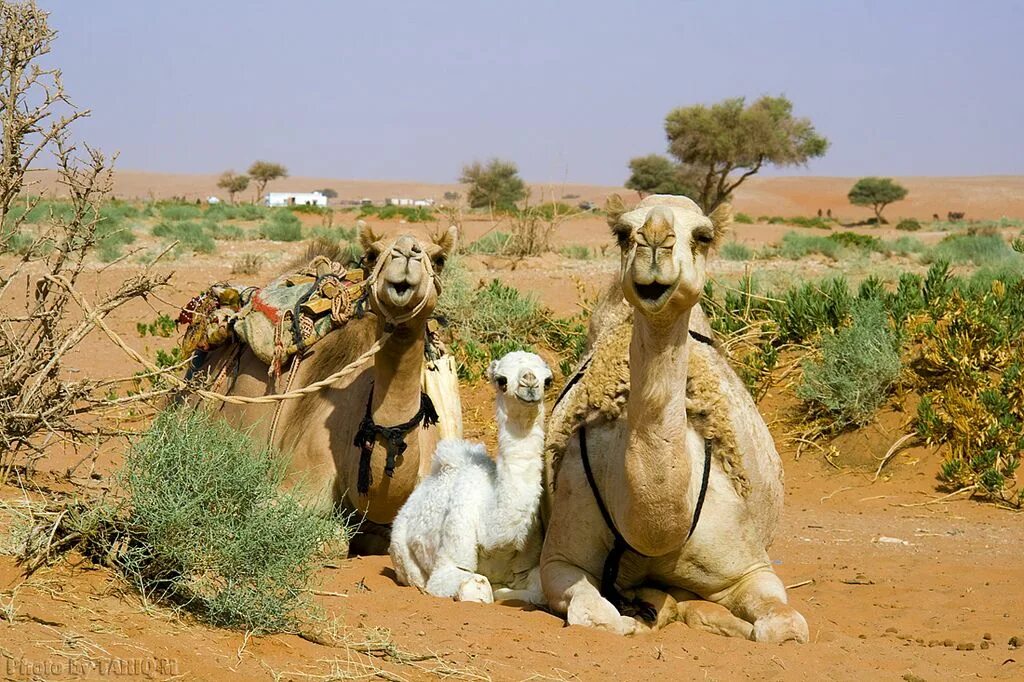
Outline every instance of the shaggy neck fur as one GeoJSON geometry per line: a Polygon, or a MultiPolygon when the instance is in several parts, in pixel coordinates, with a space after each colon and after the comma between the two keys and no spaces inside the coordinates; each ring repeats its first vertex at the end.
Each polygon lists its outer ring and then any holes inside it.
{"type": "Polygon", "coordinates": [[[682,545],[688,533],[693,505],[690,496],[691,467],[687,447],[686,393],[690,346],[688,331],[690,314],[689,309],[669,324],[657,326],[642,314],[635,314],[630,352],[630,392],[627,407],[628,426],[625,457],[621,464],[623,485],[618,494],[612,496],[616,525],[630,544],[639,551],[651,555],[664,554],[682,545]]]}
{"type": "Polygon", "coordinates": [[[512,546],[518,550],[522,548],[534,524],[542,488],[542,480],[545,413],[543,403],[527,404],[500,394],[497,400],[496,419],[498,431],[498,453],[496,459],[495,499],[491,519],[487,525],[489,536],[488,546],[512,546]]]}

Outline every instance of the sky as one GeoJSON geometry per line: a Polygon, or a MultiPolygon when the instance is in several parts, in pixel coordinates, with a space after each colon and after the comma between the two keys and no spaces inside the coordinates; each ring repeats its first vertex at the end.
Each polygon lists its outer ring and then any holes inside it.
{"type": "Polygon", "coordinates": [[[673,108],[729,98],[784,94],[832,143],[826,155],[803,166],[766,173],[851,176],[970,175],[1024,174],[1024,63],[1019,40],[1024,24],[1024,2],[919,0],[623,1],[497,1],[166,0],[40,0],[60,34],[48,61],[62,68],[66,88],[75,103],[94,112],[76,128],[76,136],[107,152],[119,152],[118,168],[175,173],[215,173],[231,168],[242,171],[256,158],[282,162],[294,176],[454,182],[463,163],[497,157],[514,160],[528,181],[622,184],[630,157],[665,151],[664,116],[673,108]]]}

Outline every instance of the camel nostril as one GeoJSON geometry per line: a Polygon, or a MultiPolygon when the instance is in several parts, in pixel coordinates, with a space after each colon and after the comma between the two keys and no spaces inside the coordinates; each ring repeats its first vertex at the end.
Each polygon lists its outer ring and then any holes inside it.
{"type": "Polygon", "coordinates": [[[531,371],[527,371],[522,374],[520,379],[522,384],[525,386],[533,387],[538,385],[538,381],[535,374],[531,371]]]}
{"type": "Polygon", "coordinates": [[[412,252],[417,254],[421,253],[422,249],[421,247],[418,243],[414,243],[411,248],[412,252]]]}

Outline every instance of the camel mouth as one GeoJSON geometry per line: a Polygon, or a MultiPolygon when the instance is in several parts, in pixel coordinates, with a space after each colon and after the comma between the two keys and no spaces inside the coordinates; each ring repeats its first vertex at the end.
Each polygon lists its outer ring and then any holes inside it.
{"type": "Polygon", "coordinates": [[[543,401],[543,393],[539,390],[535,389],[531,389],[525,394],[517,391],[513,394],[518,401],[527,405],[536,405],[543,401]]]}
{"type": "Polygon", "coordinates": [[[662,284],[655,281],[649,284],[639,284],[634,282],[633,287],[638,297],[646,303],[650,305],[656,305],[661,302],[667,295],[672,286],[666,284],[662,284]]]}
{"type": "Polygon", "coordinates": [[[413,285],[406,281],[398,282],[387,282],[386,289],[393,304],[401,306],[409,302],[414,290],[413,285]]]}

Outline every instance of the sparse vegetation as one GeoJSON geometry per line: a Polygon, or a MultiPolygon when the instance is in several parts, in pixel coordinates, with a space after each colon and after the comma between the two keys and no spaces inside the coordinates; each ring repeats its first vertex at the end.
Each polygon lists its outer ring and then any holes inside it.
{"type": "Polygon", "coordinates": [[[267,184],[272,181],[288,176],[287,169],[282,165],[278,163],[266,161],[255,161],[248,170],[248,174],[256,185],[256,203],[259,203],[263,198],[267,184]]]}
{"type": "Polygon", "coordinates": [[[754,220],[751,216],[745,213],[740,212],[735,214],[734,218],[734,222],[738,224],[753,224],[754,220]]]}
{"type": "Polygon", "coordinates": [[[489,208],[493,210],[506,211],[515,209],[516,204],[526,198],[528,193],[525,183],[519,176],[516,163],[499,159],[493,159],[486,164],[476,161],[463,167],[460,175],[459,182],[469,185],[467,192],[467,199],[471,208],[489,208]]]}
{"type": "Polygon", "coordinates": [[[259,233],[262,238],[273,241],[288,242],[300,241],[303,237],[301,222],[297,216],[287,210],[281,211],[279,210],[271,214],[269,219],[260,226],[259,233]]]}
{"type": "Polygon", "coordinates": [[[152,228],[152,234],[169,242],[177,241],[181,250],[197,253],[206,254],[214,253],[216,246],[214,240],[207,232],[202,223],[190,221],[162,221],[152,228]]]}
{"type": "Polygon", "coordinates": [[[918,231],[922,228],[920,222],[912,218],[906,218],[900,220],[896,227],[897,230],[906,231],[918,231]]]}
{"type": "Polygon", "coordinates": [[[250,275],[258,275],[263,265],[263,259],[259,254],[246,254],[235,260],[232,266],[231,274],[250,275]]]}
{"type": "Polygon", "coordinates": [[[751,260],[754,255],[753,250],[744,244],[734,241],[724,243],[720,249],[720,256],[726,260],[735,261],[744,261],[751,260]]]}
{"type": "Polygon", "coordinates": [[[859,300],[852,306],[848,325],[823,338],[820,349],[821,359],[810,359],[804,363],[802,383],[797,387],[797,396],[806,402],[815,413],[829,419],[836,430],[851,425],[862,425],[870,422],[887,397],[889,390],[900,374],[901,366],[897,336],[890,327],[882,301],[875,299],[859,300]]]}
{"type": "Polygon", "coordinates": [[[229,200],[231,204],[235,204],[235,198],[238,193],[243,192],[247,189],[250,181],[250,176],[243,174],[237,174],[232,170],[228,170],[223,173],[218,180],[217,185],[220,188],[225,190],[229,195],[229,200]]]}

